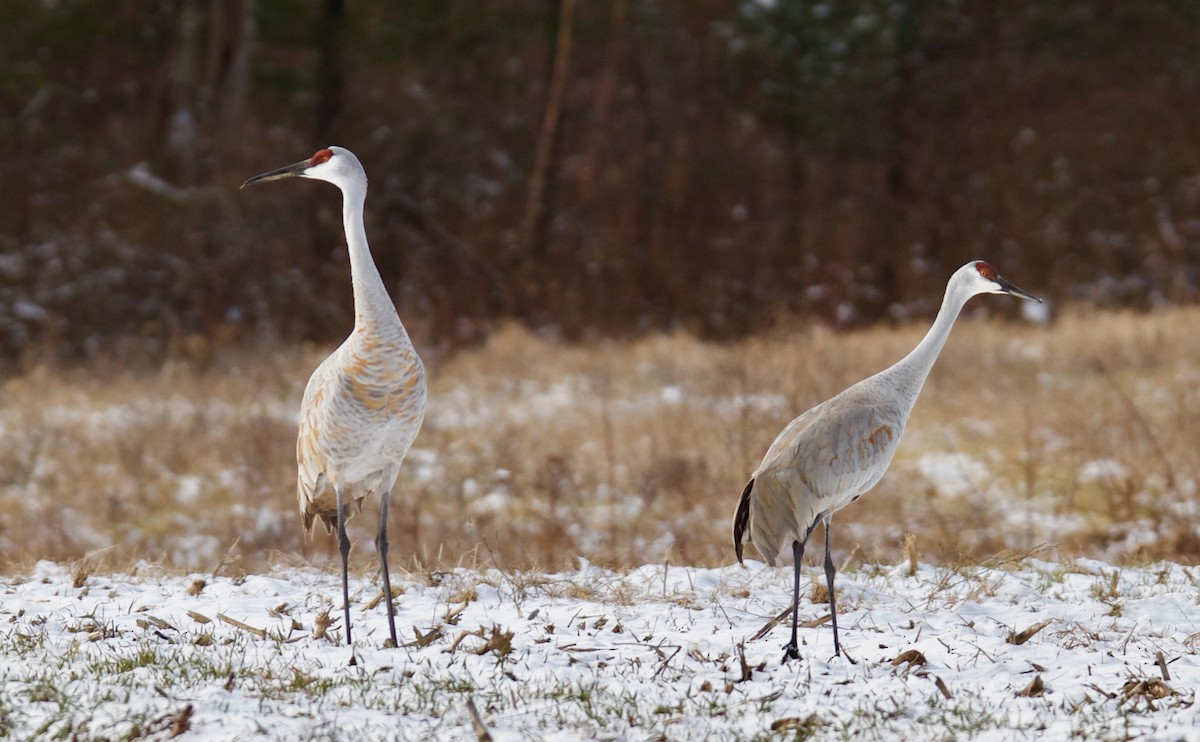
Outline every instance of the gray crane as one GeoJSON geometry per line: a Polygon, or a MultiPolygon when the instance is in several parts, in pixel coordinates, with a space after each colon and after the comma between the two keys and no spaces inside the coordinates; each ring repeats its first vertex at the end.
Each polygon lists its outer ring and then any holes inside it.
{"type": "Polygon", "coordinates": [[[351,151],[335,146],[319,150],[309,159],[250,178],[242,186],[288,177],[301,177],[327,181],[337,186],[343,194],[343,217],[350,262],[355,314],[353,333],[313,372],[304,391],[297,447],[298,475],[297,496],[305,530],[311,535],[314,523],[319,519],[330,534],[336,529],[341,559],[344,615],[347,644],[351,643],[348,574],[349,539],[345,528],[346,518],[361,509],[364,499],[376,493],[380,498],[377,544],[392,647],[398,646],[388,564],[387,522],[389,498],[403,461],[423,421],[426,399],[426,381],[423,365],[397,313],[369,251],[363,219],[367,180],[363,167],[351,151]]]}
{"type": "Polygon", "coordinates": [[[752,543],[771,566],[790,541],[794,562],[794,575],[791,638],[785,649],[784,661],[799,658],[797,632],[801,564],[806,542],[819,523],[824,524],[826,575],[836,656],[842,654],[838,634],[834,583],[835,569],[830,553],[830,527],[832,514],[862,496],[882,478],[891,461],[912,408],[964,304],[976,294],[1009,294],[1041,304],[1041,300],[1006,281],[989,263],[976,259],[957,270],[950,278],[940,310],[929,332],[909,354],[892,366],[852,386],[792,420],[775,439],[741,495],[733,523],[733,536],[737,561],[743,562],[743,539],[752,543]]]}

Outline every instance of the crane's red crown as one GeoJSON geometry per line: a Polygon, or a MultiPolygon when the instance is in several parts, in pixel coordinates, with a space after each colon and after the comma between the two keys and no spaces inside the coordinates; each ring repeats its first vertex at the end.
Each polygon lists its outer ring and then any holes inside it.
{"type": "Polygon", "coordinates": [[[310,167],[316,166],[325,162],[332,158],[334,153],[329,148],[318,150],[310,159],[309,164],[310,167]]]}
{"type": "Polygon", "coordinates": [[[997,271],[987,262],[980,261],[976,267],[980,275],[985,278],[992,281],[996,281],[998,277],[997,271]]]}

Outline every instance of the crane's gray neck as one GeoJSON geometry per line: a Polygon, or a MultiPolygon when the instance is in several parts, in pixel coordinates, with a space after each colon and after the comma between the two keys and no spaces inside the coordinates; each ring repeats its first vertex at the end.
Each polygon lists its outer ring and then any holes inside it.
{"type": "Polygon", "coordinates": [[[364,184],[360,186],[356,184],[343,189],[343,219],[350,261],[354,301],[356,328],[364,325],[399,324],[395,308],[370,253],[366,237],[363,217],[366,189],[364,184]]]}
{"type": "Polygon", "coordinates": [[[972,294],[952,286],[948,287],[935,321],[924,337],[911,352],[890,368],[880,373],[890,383],[906,405],[907,410],[911,411],[933,365],[937,359],[963,306],[972,294]]]}

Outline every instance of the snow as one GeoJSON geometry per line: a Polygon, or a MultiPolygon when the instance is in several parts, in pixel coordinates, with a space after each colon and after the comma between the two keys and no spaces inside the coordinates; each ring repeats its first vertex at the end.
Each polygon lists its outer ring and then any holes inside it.
{"type": "MultiPolygon", "coordinates": [[[[1127,738],[1200,740],[1200,713],[1193,704],[1200,675],[1197,576],[1192,568],[1170,563],[1118,568],[1096,560],[1055,563],[1025,559],[1003,564],[954,568],[871,565],[838,576],[841,640],[857,664],[833,656],[829,624],[800,628],[801,660],[781,664],[786,623],[755,640],[754,635],[790,601],[791,568],[756,564],[713,568],[649,565],[618,573],[581,562],[575,571],[555,574],[462,570],[394,576],[401,649],[387,649],[385,607],[367,605],[379,589],[371,578],[351,581],[354,648],[341,644],[339,582],[332,569],[295,568],[239,577],[168,574],[144,564],[132,575],[93,575],[47,561],[0,583],[0,732],[6,736],[163,739],[186,728],[188,740],[230,740],[253,734],[272,739],[476,739],[470,706],[493,739],[739,739],[812,736],[819,739],[1006,739],[1127,738]],[[313,638],[314,623],[324,610],[336,620],[326,638],[313,638]]],[[[800,621],[821,619],[828,609],[810,600],[809,581],[824,581],[815,569],[802,582],[800,621]]]]}
{"type": "Polygon", "coordinates": [[[977,490],[990,479],[987,465],[962,453],[934,452],[921,455],[916,464],[916,468],[929,484],[940,496],[950,498],[962,497],[977,490]]]}
{"type": "Polygon", "coordinates": [[[1080,483],[1087,483],[1100,482],[1110,484],[1116,484],[1127,478],[1129,474],[1128,469],[1120,462],[1110,459],[1087,461],[1080,468],[1078,476],[1080,483]]]}

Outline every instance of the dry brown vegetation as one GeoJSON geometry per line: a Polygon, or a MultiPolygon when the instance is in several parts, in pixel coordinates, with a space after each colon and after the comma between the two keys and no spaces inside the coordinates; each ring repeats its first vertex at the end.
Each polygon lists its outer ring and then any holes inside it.
{"type": "MultiPolygon", "coordinates": [[[[731,561],[730,517],[746,478],[776,433],[792,416],[908,352],[925,326],[837,333],[820,326],[795,327],[731,344],[706,344],[685,333],[583,347],[544,340],[515,327],[500,331],[483,347],[430,361],[431,393],[427,422],[401,474],[393,508],[393,563],[412,569],[468,564],[557,569],[579,557],[618,566],[663,561],[709,565],[731,561]]],[[[872,493],[835,517],[834,542],[839,561],[904,559],[906,532],[923,560],[952,561],[1041,548],[1046,555],[1193,561],[1200,555],[1196,495],[1200,432],[1200,309],[1145,313],[1066,313],[1049,327],[964,318],[956,328],[919,401],[891,471],[872,493]]],[[[87,561],[88,569],[125,568],[138,558],[190,570],[259,570],[269,562],[334,558],[333,541],[323,533],[307,543],[293,502],[295,413],[304,381],[326,348],[221,353],[205,364],[174,362],[157,369],[37,369],[7,381],[0,392],[0,558],[8,570],[42,559],[87,561]]],[[[371,568],[374,505],[351,523],[356,568],[371,568]]]]}

